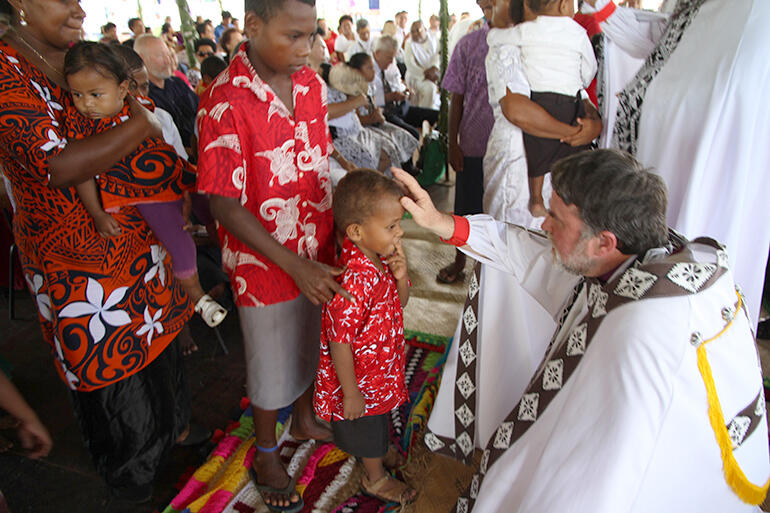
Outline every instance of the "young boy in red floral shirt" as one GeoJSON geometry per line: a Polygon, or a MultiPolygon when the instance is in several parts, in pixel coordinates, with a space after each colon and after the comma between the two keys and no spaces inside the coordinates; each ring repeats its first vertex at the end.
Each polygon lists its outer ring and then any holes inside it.
{"type": "Polygon", "coordinates": [[[253,409],[257,450],[251,469],[264,502],[272,511],[295,512],[304,506],[280,460],[275,434],[278,408],[294,404],[290,435],[297,439],[327,439],[332,433],[316,421],[312,405],[314,376],[317,368],[321,318],[320,305],[338,293],[347,294],[333,278],[342,272],[329,266],[334,258],[333,224],[328,156],[332,143],[327,125],[326,92],[324,82],[306,64],[310,49],[310,37],[316,28],[315,0],[245,0],[245,29],[248,39],[201,98],[198,115],[199,141],[198,188],[210,195],[211,212],[219,223],[223,264],[231,278],[243,334],[247,368],[247,390],[253,409]]]}
{"type": "Polygon", "coordinates": [[[335,443],[340,449],[361,459],[366,472],[362,485],[364,492],[388,501],[407,503],[413,501],[416,491],[388,474],[382,463],[388,449],[388,413],[407,399],[405,380],[405,347],[402,309],[408,301],[409,285],[406,260],[401,245],[402,231],[400,223],[404,210],[399,201],[403,193],[394,181],[375,171],[361,170],[349,173],[339,183],[335,192],[333,206],[334,218],[338,229],[345,233],[345,241],[338,266],[346,268],[341,279],[342,285],[356,300],[350,301],[338,295],[323,307],[320,363],[316,379],[315,410],[318,415],[331,423],[335,443]]]}

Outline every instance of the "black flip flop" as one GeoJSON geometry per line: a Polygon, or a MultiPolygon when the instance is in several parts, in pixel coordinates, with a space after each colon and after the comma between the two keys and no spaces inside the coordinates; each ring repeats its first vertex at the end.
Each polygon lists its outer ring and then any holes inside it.
{"type": "Polygon", "coordinates": [[[270,511],[280,513],[298,513],[304,506],[304,501],[295,488],[295,482],[292,478],[289,484],[283,489],[278,489],[265,485],[259,484],[257,480],[257,475],[253,467],[249,467],[249,472],[255,486],[259,492],[265,505],[270,511]],[[289,502],[291,502],[290,498],[292,494],[298,494],[299,500],[287,506],[272,505],[265,501],[264,493],[281,495],[289,497],[289,502]]]}

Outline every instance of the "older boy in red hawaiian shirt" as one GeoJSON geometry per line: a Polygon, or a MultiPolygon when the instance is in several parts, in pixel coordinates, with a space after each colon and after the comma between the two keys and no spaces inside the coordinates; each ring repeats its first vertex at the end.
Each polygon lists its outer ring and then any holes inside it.
{"type": "Polygon", "coordinates": [[[383,460],[388,450],[389,412],[403,403],[407,397],[405,382],[405,347],[402,309],[408,300],[409,284],[406,261],[401,245],[402,230],[399,224],[404,212],[399,200],[403,193],[394,181],[375,171],[360,170],[349,173],[338,184],[334,198],[334,216],[337,227],[346,234],[340,263],[346,269],[341,279],[343,287],[356,298],[354,303],[338,295],[323,308],[320,362],[316,382],[315,410],[320,417],[331,422],[335,444],[344,451],[362,459],[366,474],[361,483],[364,492],[390,502],[408,503],[414,499],[417,492],[385,472],[383,460]]]}
{"type": "Polygon", "coordinates": [[[326,93],[323,81],[305,64],[310,51],[310,36],[315,29],[316,12],[313,0],[246,0],[245,29],[249,38],[232,59],[231,63],[203,95],[198,116],[199,137],[199,190],[211,194],[211,211],[218,221],[224,268],[230,273],[243,333],[248,375],[247,389],[253,408],[257,449],[252,469],[264,502],[274,511],[298,511],[303,504],[280,460],[274,433],[278,408],[294,403],[291,433],[297,439],[326,439],[331,432],[316,422],[312,409],[313,379],[317,367],[320,330],[320,305],[342,290],[333,277],[341,272],[326,265],[333,261],[334,250],[328,154],[331,146],[327,124],[326,93]]]}

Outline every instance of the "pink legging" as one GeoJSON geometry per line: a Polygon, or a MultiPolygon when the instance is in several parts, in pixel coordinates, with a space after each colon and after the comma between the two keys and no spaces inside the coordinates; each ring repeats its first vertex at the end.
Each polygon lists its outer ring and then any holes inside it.
{"type": "Polygon", "coordinates": [[[137,208],[155,235],[170,254],[172,259],[174,275],[179,278],[184,279],[193,276],[197,270],[197,256],[195,244],[190,234],[183,229],[185,222],[182,212],[183,199],[170,202],[136,204],[137,208]]]}

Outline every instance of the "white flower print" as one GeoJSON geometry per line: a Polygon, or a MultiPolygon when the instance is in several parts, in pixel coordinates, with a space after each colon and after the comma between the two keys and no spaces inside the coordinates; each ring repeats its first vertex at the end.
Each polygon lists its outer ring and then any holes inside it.
{"type": "Polygon", "coordinates": [[[157,275],[160,281],[161,285],[165,285],[166,271],[164,261],[167,254],[165,248],[156,244],[151,246],[151,256],[153,264],[144,276],[144,283],[147,283],[157,275]]]}
{"type": "Polygon", "coordinates": [[[220,102],[215,105],[207,115],[218,122],[220,122],[223,115],[230,107],[229,102],[220,102]]]}
{"type": "Polygon", "coordinates": [[[158,309],[155,314],[151,316],[149,312],[149,307],[146,306],[144,312],[144,320],[145,324],[135,333],[138,337],[147,334],[147,346],[150,348],[153,336],[156,332],[161,335],[164,331],[163,324],[158,320],[162,317],[163,308],[158,309]]]}
{"type": "Polygon", "coordinates": [[[299,195],[287,200],[280,198],[272,198],[264,201],[260,208],[260,213],[263,218],[268,221],[275,221],[276,228],[273,234],[274,238],[282,244],[291,239],[295,239],[298,235],[297,227],[299,223],[299,217],[300,215],[298,206],[300,198],[299,195]]]}
{"type": "Polygon", "coordinates": [[[268,115],[267,120],[269,122],[274,114],[278,114],[282,118],[288,117],[288,112],[287,114],[286,109],[278,97],[274,96],[273,100],[271,100],[268,111],[268,115]]]}
{"type": "Polygon", "coordinates": [[[63,107],[52,99],[52,96],[48,87],[41,87],[38,83],[34,81],[30,81],[33,86],[37,91],[40,96],[45,100],[49,109],[54,110],[63,111],[63,107]]]}
{"type": "Polygon", "coordinates": [[[320,164],[323,158],[321,147],[318,145],[311,147],[306,144],[305,146],[305,150],[299,153],[297,161],[297,166],[300,170],[305,172],[314,171],[320,164]]]}
{"type": "Polygon", "coordinates": [[[265,102],[267,99],[267,92],[263,81],[255,74],[253,79],[243,75],[234,77],[231,84],[235,87],[248,88],[255,94],[260,101],[265,102]]]}
{"type": "Polygon", "coordinates": [[[240,191],[244,190],[245,172],[244,167],[240,166],[233,170],[231,177],[231,180],[234,187],[240,191]]]}
{"type": "Polygon", "coordinates": [[[66,146],[67,142],[67,138],[60,138],[56,132],[52,129],[49,129],[47,134],[49,141],[47,142],[41,147],[43,151],[47,152],[55,148],[62,149],[66,146]]]}
{"type": "Polygon", "coordinates": [[[270,161],[270,169],[273,176],[269,181],[269,186],[273,186],[274,181],[277,177],[280,185],[284,185],[290,182],[294,178],[295,172],[295,155],[293,150],[295,141],[292,139],[285,141],[281,147],[272,150],[255,153],[255,156],[265,158],[270,161]]]}
{"type": "Polygon", "coordinates": [[[215,140],[208,144],[204,150],[205,152],[213,148],[221,147],[229,149],[235,151],[238,155],[242,154],[240,140],[238,134],[226,134],[220,136],[215,140]]]}
{"type": "Polygon", "coordinates": [[[86,302],[79,301],[70,303],[59,313],[59,317],[74,318],[90,315],[89,325],[89,331],[95,343],[101,342],[106,333],[105,323],[114,326],[122,326],[130,323],[131,319],[127,312],[113,308],[125,297],[128,287],[117,287],[104,301],[104,290],[99,282],[89,277],[86,292],[86,302]]]}
{"type": "Polygon", "coordinates": [[[305,253],[308,258],[312,260],[316,260],[319,244],[319,243],[316,237],[316,225],[313,223],[304,224],[304,235],[300,240],[298,244],[298,250],[301,254],[304,245],[305,248],[305,253]]]}
{"type": "Polygon", "coordinates": [[[25,277],[29,287],[35,297],[36,304],[41,315],[46,321],[53,322],[53,314],[50,297],[46,294],[41,294],[40,291],[43,288],[44,282],[43,276],[38,274],[34,274],[31,279],[29,275],[25,276],[25,277]]]}
{"type": "Polygon", "coordinates": [[[75,385],[79,380],[75,374],[71,371],[70,371],[64,358],[60,343],[57,337],[55,335],[53,339],[55,348],[57,355],[57,359],[61,367],[68,385],[70,389],[75,390],[76,386],[75,385]]]}

